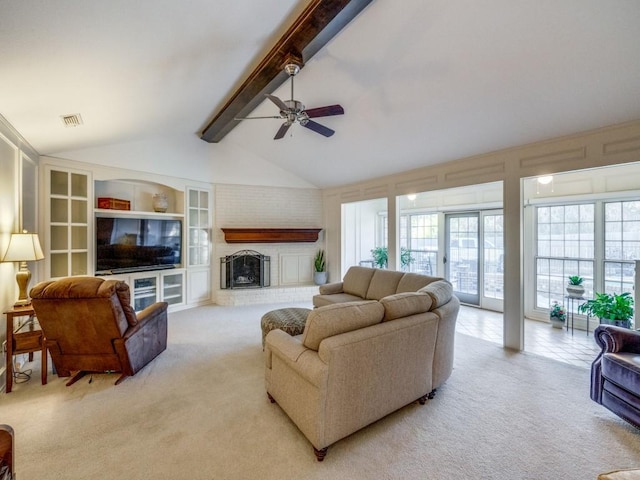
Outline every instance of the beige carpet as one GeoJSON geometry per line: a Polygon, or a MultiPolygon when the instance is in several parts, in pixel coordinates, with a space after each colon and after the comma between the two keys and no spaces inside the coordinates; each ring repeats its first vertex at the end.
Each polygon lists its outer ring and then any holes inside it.
{"type": "Polygon", "coordinates": [[[12,424],[16,431],[16,468],[21,480],[72,479],[404,479],[595,479],[600,472],[640,465],[640,432],[588,399],[589,371],[529,354],[510,353],[496,345],[463,335],[457,335],[455,371],[443,388],[424,407],[415,403],[330,447],[325,462],[316,462],[311,446],[279,408],[268,401],[264,393],[260,317],[266,311],[283,305],[242,307],[206,307],[170,314],[169,349],[137,375],[114,387],[117,375],[94,375],[90,384],[87,377],[68,389],[63,380],[50,375],[48,386],[40,386],[36,360],[33,380],[0,397],[0,423],[12,424]]]}

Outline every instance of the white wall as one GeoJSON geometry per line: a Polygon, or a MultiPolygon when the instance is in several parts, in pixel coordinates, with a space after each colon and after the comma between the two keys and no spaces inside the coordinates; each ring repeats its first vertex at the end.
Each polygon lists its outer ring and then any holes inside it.
{"type": "Polygon", "coordinates": [[[196,134],[155,137],[125,143],[99,146],[75,151],[58,152],[54,156],[59,158],[109,166],[150,172],[211,183],[276,186],[280,187],[313,188],[313,185],[249,152],[241,147],[229,142],[210,144],[202,140],[196,134]]]}
{"type": "MultiPolygon", "coordinates": [[[[25,225],[32,225],[33,217],[36,213],[33,198],[37,186],[34,182],[36,177],[34,173],[38,163],[38,156],[20,135],[11,126],[4,118],[0,116],[0,256],[4,254],[9,242],[11,233],[19,231],[23,227],[21,211],[24,197],[29,207],[29,211],[25,216],[25,225]],[[22,165],[27,163],[27,155],[31,160],[23,178],[22,171],[22,165]]],[[[0,264],[0,306],[3,312],[10,308],[18,298],[18,289],[15,277],[17,266],[14,262],[0,264]]],[[[4,388],[5,382],[5,357],[3,353],[0,359],[0,390],[4,388]]],[[[0,345],[5,341],[6,319],[3,314],[0,320],[0,345]]],[[[40,280],[37,264],[28,266],[32,272],[31,286],[40,280]]]]}

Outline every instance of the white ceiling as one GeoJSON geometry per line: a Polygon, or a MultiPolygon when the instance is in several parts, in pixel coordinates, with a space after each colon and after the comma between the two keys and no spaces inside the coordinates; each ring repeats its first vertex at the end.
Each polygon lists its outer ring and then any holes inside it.
{"type": "MultiPolygon", "coordinates": [[[[636,0],[406,0],[400,2],[376,0],[310,61],[296,78],[296,98],[310,108],[340,102],[346,115],[316,120],[338,132],[328,139],[295,124],[283,140],[273,141],[279,120],[244,121],[217,145],[205,145],[210,158],[223,151],[226,162],[233,162],[234,153],[279,167],[317,187],[335,186],[640,118],[640,3],[636,0]]],[[[49,155],[157,138],[204,143],[198,136],[223,103],[308,2],[296,0],[3,0],[0,4],[0,112],[40,154],[49,155]],[[86,123],[78,128],[63,128],[59,116],[79,112],[86,123]]],[[[277,115],[275,106],[266,100],[253,115],[277,115]]],[[[285,100],[290,96],[288,84],[274,93],[285,100]]]]}

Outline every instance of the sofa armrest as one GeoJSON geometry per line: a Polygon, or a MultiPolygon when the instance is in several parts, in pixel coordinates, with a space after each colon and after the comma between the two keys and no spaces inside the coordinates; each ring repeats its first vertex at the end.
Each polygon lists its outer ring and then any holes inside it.
{"type": "Polygon", "coordinates": [[[594,332],[594,337],[597,344],[602,349],[602,353],[612,353],[623,352],[640,353],[640,331],[637,331],[611,325],[599,325],[594,332]]]}
{"type": "Polygon", "coordinates": [[[265,339],[265,349],[268,348],[268,351],[272,353],[275,352],[276,354],[290,362],[296,362],[302,353],[308,349],[303,346],[301,341],[281,330],[275,329],[268,333],[265,339]]]}
{"type": "Polygon", "coordinates": [[[343,282],[333,282],[335,283],[330,283],[319,286],[319,292],[321,295],[325,295],[343,293],[343,282]]]}
{"type": "Polygon", "coordinates": [[[276,329],[269,332],[266,337],[265,342],[265,359],[267,368],[272,368],[274,361],[273,356],[277,357],[287,365],[287,366],[316,387],[320,386],[326,377],[327,367],[320,359],[316,352],[303,346],[301,340],[297,337],[293,337],[281,330],[276,329]]]}

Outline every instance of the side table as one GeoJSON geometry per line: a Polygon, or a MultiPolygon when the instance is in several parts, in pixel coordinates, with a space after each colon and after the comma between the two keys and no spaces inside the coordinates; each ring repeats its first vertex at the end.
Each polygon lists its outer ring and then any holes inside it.
{"type": "Polygon", "coordinates": [[[19,354],[29,353],[29,361],[33,360],[33,353],[37,351],[41,351],[41,381],[44,386],[47,382],[47,352],[45,339],[42,330],[36,329],[34,324],[35,312],[31,305],[13,307],[3,313],[6,315],[6,370],[5,374],[6,378],[6,384],[5,393],[11,393],[13,382],[13,356],[19,354]],[[29,317],[29,320],[16,329],[14,325],[14,320],[18,317],[29,317]],[[29,330],[21,331],[27,324],[29,330]]]}
{"type": "MultiPolygon", "coordinates": [[[[569,301],[570,307],[568,310],[569,316],[567,319],[567,323],[566,328],[568,332],[569,328],[569,317],[571,321],[571,332],[573,336],[574,330],[574,318],[575,312],[581,304],[586,302],[588,298],[582,297],[577,297],[565,296],[565,299],[569,301]],[[575,302],[578,302],[576,307],[575,302]]],[[[586,321],[586,331],[587,337],[589,334],[589,322],[590,318],[587,314],[586,321]]]]}

